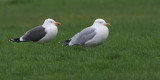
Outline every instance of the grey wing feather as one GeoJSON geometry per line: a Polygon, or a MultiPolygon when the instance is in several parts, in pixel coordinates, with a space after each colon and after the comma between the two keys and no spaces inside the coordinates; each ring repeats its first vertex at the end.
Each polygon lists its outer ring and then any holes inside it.
{"type": "Polygon", "coordinates": [[[27,32],[26,33],[22,38],[23,38],[23,40],[27,41],[31,41],[35,42],[41,39],[46,35],[45,28],[41,26],[37,26],[39,27],[36,27],[27,32]]]}
{"type": "Polygon", "coordinates": [[[77,44],[82,45],[86,43],[84,42],[88,42],[86,41],[90,40],[96,35],[95,28],[91,27],[89,27],[82,30],[82,31],[78,33],[74,36],[72,38],[71,43],[73,44],[77,44]]]}

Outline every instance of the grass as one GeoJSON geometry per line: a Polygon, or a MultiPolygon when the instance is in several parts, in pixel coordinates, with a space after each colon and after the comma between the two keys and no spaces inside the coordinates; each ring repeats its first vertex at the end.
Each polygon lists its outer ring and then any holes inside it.
{"type": "Polygon", "coordinates": [[[160,36],[159,38],[160,31],[160,15],[160,9],[159,0],[140,0],[142,1],[136,0],[132,1],[124,0],[98,0],[78,0],[46,0],[42,1],[34,0],[0,0],[0,35],[1,33],[0,42],[0,80],[159,80],[160,70],[160,52],[160,36]],[[110,33],[108,38],[103,45],[95,47],[86,48],[77,46],[69,47],[63,47],[57,42],[69,38],[84,28],[91,25],[96,18],[103,18],[113,26],[109,27],[110,33]],[[12,38],[18,37],[22,35],[28,30],[36,26],[41,25],[46,18],[51,18],[62,23],[62,25],[58,26],[59,32],[56,38],[52,41],[48,43],[43,47],[40,45],[33,43],[12,43],[8,41],[11,37],[12,38]]]}

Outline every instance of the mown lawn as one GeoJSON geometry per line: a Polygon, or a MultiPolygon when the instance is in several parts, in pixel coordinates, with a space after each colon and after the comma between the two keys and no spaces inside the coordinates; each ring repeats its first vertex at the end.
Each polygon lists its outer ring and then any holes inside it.
{"type": "Polygon", "coordinates": [[[159,80],[160,78],[160,34],[160,1],[158,0],[98,0],[100,1],[94,0],[0,0],[0,62],[0,80],[159,80]],[[68,39],[81,30],[86,27],[92,25],[93,21],[98,18],[102,18],[113,25],[109,29],[110,33],[108,38],[103,45],[95,47],[91,47],[87,48],[78,46],[66,47],[62,47],[58,42],[65,39],[68,39]],[[57,21],[62,23],[62,25],[58,26],[59,32],[56,38],[52,41],[48,43],[43,47],[40,45],[33,43],[12,43],[8,41],[10,38],[14,38],[18,37],[22,35],[28,30],[36,26],[41,25],[46,18],[51,18],[57,21]]]}

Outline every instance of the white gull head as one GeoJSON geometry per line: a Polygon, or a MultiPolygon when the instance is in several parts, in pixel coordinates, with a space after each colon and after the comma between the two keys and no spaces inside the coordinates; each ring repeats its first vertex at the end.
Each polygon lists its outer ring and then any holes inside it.
{"type": "Polygon", "coordinates": [[[110,24],[105,22],[105,20],[101,19],[96,19],[93,24],[94,25],[99,25],[108,26],[112,26],[110,24]]]}
{"type": "Polygon", "coordinates": [[[52,19],[49,18],[45,20],[43,24],[44,25],[61,25],[61,23],[57,22],[52,19]]]}

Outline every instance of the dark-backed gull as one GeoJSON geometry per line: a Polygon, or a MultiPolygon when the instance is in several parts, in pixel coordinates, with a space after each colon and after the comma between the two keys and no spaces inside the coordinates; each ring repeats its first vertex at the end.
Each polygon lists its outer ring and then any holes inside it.
{"type": "Polygon", "coordinates": [[[44,43],[50,41],[55,37],[56,37],[58,30],[56,25],[62,25],[58,22],[56,22],[52,19],[46,19],[43,24],[44,25],[38,26],[26,32],[22,37],[18,38],[10,39],[11,42],[36,42],[44,45],[44,43]]]}

